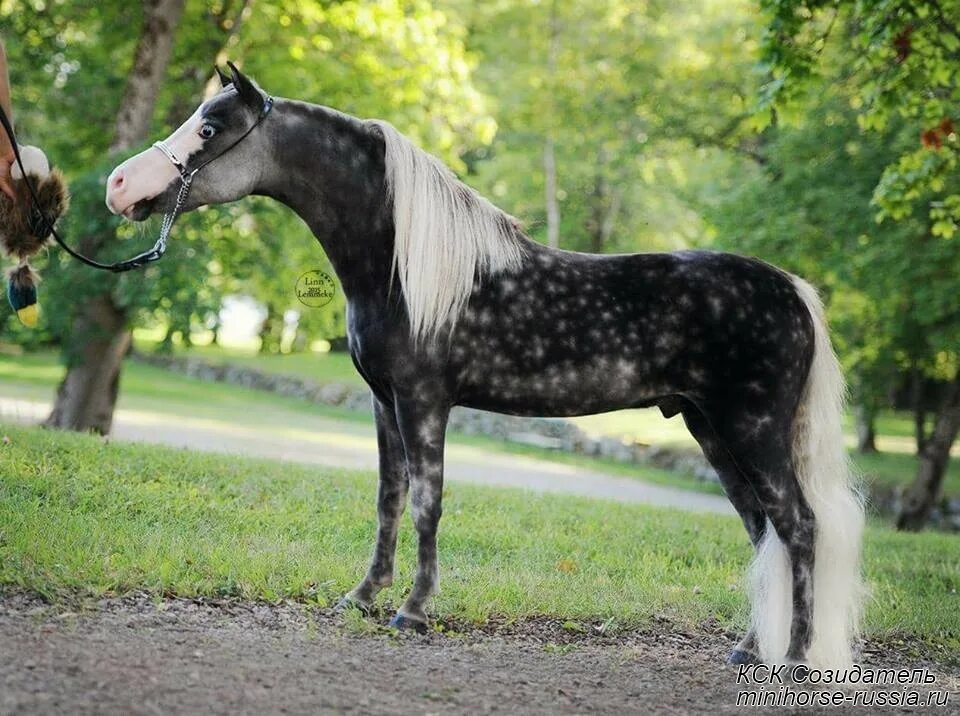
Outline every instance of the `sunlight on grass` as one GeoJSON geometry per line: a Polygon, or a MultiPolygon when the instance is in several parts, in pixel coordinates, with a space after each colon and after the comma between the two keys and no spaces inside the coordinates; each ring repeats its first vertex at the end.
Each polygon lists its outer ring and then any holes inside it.
{"type": "Polygon", "coordinates": [[[626,439],[647,445],[697,448],[697,444],[686,429],[682,417],[678,415],[670,419],[665,419],[657,408],[625,410],[595,415],[570,418],[571,421],[587,433],[596,436],[611,436],[626,439]]]}

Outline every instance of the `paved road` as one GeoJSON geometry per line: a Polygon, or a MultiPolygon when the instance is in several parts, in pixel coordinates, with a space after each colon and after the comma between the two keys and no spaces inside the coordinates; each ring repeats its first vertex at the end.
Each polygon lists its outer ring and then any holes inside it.
{"type": "MultiPolygon", "coordinates": [[[[113,434],[116,439],[158,444],[345,468],[377,470],[376,440],[372,424],[311,416],[295,428],[285,425],[258,424],[255,416],[239,416],[236,422],[121,408],[116,411],[113,434]]],[[[453,442],[448,443],[445,474],[448,481],[509,487],[677,508],[690,511],[735,514],[724,497],[646,483],[635,479],[550,461],[486,450],[453,442]]],[[[38,422],[49,413],[50,405],[44,402],[0,397],[0,419],[29,423],[38,422]]]]}

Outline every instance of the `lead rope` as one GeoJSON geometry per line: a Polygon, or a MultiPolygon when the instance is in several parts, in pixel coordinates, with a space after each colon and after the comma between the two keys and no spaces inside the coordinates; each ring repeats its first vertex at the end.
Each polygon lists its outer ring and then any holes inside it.
{"type": "MultiPolygon", "coordinates": [[[[21,157],[17,140],[12,126],[4,110],[0,106],[0,121],[11,142],[16,162],[21,171],[23,180],[29,191],[34,210],[43,222],[43,227],[69,255],[94,268],[116,272],[123,272],[146,265],[161,258],[165,250],[166,236],[156,242],[153,248],[126,261],[117,262],[112,264],[105,264],[89,258],[76,251],[66,244],[54,227],[55,222],[43,213],[38,195],[33,183],[28,174],[21,157]]],[[[167,236],[176,217],[174,214],[166,231],[167,236]]],[[[177,210],[183,205],[178,195],[179,204],[177,210]]],[[[189,183],[181,177],[182,181],[187,184],[189,190],[189,183]]],[[[165,215],[164,220],[165,225],[169,215],[165,215]]],[[[185,193],[182,200],[186,199],[185,193]]]]}
{"type": "Polygon", "coordinates": [[[64,250],[73,257],[91,267],[117,273],[131,270],[159,260],[166,250],[167,240],[174,224],[186,201],[195,175],[206,165],[230,151],[253,131],[272,110],[274,103],[273,97],[267,96],[256,120],[244,133],[219,154],[208,159],[197,168],[189,171],[172,154],[163,142],[156,143],[164,154],[172,161],[179,171],[181,183],[174,209],[164,214],[158,239],[152,248],[127,260],[108,264],[100,263],[81,254],[68,246],[55,229],[54,222],[42,212],[40,201],[33,183],[28,176],[21,157],[13,127],[5,112],[0,106],[0,122],[11,141],[16,161],[22,172],[24,181],[29,190],[35,211],[42,218],[44,226],[64,250]]]}
{"type": "Polygon", "coordinates": [[[181,211],[188,197],[195,171],[181,176],[181,186],[178,192],[174,208],[169,212],[165,213],[162,220],[159,237],[152,249],[122,263],[112,265],[123,267],[110,269],[116,271],[125,271],[145,265],[161,258],[166,251],[168,239],[173,226],[181,211]]]}

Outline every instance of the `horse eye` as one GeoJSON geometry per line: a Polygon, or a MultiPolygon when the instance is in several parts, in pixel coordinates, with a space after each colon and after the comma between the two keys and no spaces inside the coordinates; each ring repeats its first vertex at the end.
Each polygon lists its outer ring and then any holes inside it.
{"type": "Polygon", "coordinates": [[[204,139],[209,139],[213,137],[216,133],[216,129],[212,125],[208,124],[203,124],[199,131],[200,136],[204,139]]]}

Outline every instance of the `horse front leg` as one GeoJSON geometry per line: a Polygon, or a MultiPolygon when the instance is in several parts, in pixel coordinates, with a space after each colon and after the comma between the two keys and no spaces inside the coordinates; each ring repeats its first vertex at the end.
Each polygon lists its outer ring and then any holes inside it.
{"type": "Polygon", "coordinates": [[[428,621],[424,604],[437,590],[439,577],[437,547],[437,536],[442,507],[444,436],[450,407],[416,401],[397,401],[397,416],[405,451],[410,487],[411,512],[418,539],[418,558],[413,587],[408,597],[389,624],[398,628],[412,628],[422,633],[427,630],[428,621]]]}
{"type": "Polygon", "coordinates": [[[374,396],[373,403],[376,424],[379,456],[378,527],[374,553],[366,575],[360,583],[344,597],[337,607],[341,609],[351,606],[357,607],[368,614],[379,591],[393,584],[395,555],[399,522],[403,512],[408,489],[405,454],[397,422],[394,406],[386,404],[374,396]]]}

